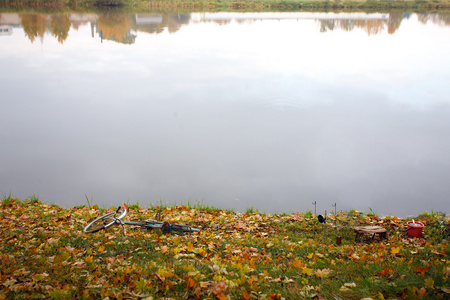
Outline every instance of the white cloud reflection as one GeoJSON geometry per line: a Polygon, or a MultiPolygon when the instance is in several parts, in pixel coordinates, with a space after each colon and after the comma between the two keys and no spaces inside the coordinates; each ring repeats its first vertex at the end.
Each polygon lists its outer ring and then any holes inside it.
{"type": "Polygon", "coordinates": [[[30,43],[19,28],[10,37],[0,37],[0,62],[1,72],[0,138],[5,146],[0,149],[0,191],[14,194],[24,198],[36,192],[43,200],[69,205],[84,203],[84,194],[93,195],[96,203],[111,205],[130,199],[144,205],[160,200],[179,203],[199,199],[210,205],[243,210],[250,206],[266,211],[309,210],[311,201],[317,201],[320,209],[328,209],[337,201],[339,210],[353,208],[367,210],[369,206],[380,213],[415,214],[430,209],[448,211],[450,167],[450,124],[449,111],[450,53],[449,28],[420,24],[415,16],[403,20],[395,35],[384,32],[369,36],[363,29],[320,31],[320,23],[313,19],[275,19],[239,22],[232,18],[225,26],[213,21],[201,22],[202,15],[193,15],[189,24],[183,25],[176,32],[148,33],[137,30],[135,44],[127,45],[91,36],[91,27],[87,25],[70,31],[68,40],[62,45],[48,35],[43,42],[30,43]]]}

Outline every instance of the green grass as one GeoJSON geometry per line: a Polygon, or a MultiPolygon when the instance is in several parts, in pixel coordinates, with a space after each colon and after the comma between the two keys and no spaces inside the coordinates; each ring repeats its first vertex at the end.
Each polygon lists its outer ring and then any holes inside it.
{"type": "Polygon", "coordinates": [[[425,213],[413,218],[425,224],[423,238],[409,238],[405,232],[407,220],[395,217],[385,218],[353,211],[338,211],[325,226],[325,237],[323,241],[323,226],[310,211],[303,213],[264,214],[252,208],[243,213],[212,208],[202,202],[186,205],[152,205],[144,209],[139,203],[128,205],[131,209],[125,219],[130,221],[151,218],[159,212],[163,220],[185,224],[201,229],[201,233],[187,236],[163,235],[148,230],[128,228],[126,237],[121,227],[112,227],[105,231],[92,234],[84,234],[82,230],[90,220],[115,208],[106,210],[94,205],[64,208],[42,202],[34,195],[23,202],[10,195],[4,195],[0,205],[0,299],[26,299],[35,298],[58,299],[134,299],[147,297],[181,299],[310,299],[315,296],[325,299],[360,299],[366,297],[377,299],[444,299],[449,297],[450,247],[448,236],[444,236],[439,226],[448,226],[450,222],[443,212],[425,213]],[[379,224],[389,231],[389,241],[368,238],[355,243],[353,226],[379,224]],[[342,245],[337,247],[332,218],[336,218],[342,245]]]}
{"type": "Polygon", "coordinates": [[[369,211],[366,215],[370,217],[375,216],[377,216],[377,214],[374,210],[373,212],[373,209],[369,207],[369,211]]]}
{"type": "Polygon", "coordinates": [[[93,204],[93,197],[92,195],[90,200],[89,198],[85,193],[85,197],[88,204],[88,207],[91,207],[93,204]]]}
{"type": "Polygon", "coordinates": [[[39,196],[36,196],[34,193],[33,195],[27,198],[26,201],[27,201],[32,204],[35,203],[41,202],[39,200],[39,196]]]}

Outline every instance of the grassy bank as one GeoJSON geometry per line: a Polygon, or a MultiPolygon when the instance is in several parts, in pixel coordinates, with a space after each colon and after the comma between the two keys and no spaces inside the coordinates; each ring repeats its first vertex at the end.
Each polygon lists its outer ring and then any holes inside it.
{"type": "Polygon", "coordinates": [[[450,7],[450,0],[0,0],[0,8],[27,8],[50,9],[83,9],[103,7],[117,7],[125,9],[130,9],[142,11],[152,11],[156,9],[182,9],[231,11],[257,11],[276,10],[299,11],[303,10],[312,11],[383,11],[397,9],[412,11],[448,10],[450,7]]]}
{"type": "Polygon", "coordinates": [[[324,231],[322,226],[311,212],[273,215],[259,213],[249,208],[246,214],[200,206],[184,206],[143,208],[138,205],[132,205],[126,220],[140,220],[154,217],[157,212],[167,221],[187,224],[202,230],[200,234],[182,236],[129,228],[126,237],[121,227],[114,227],[102,232],[88,235],[82,232],[88,221],[107,212],[95,206],[65,209],[43,203],[34,197],[24,202],[10,197],[2,200],[0,207],[1,240],[0,245],[0,299],[25,299],[36,298],[59,299],[360,299],[366,297],[374,299],[449,299],[450,249],[448,232],[449,220],[440,213],[424,214],[415,218],[425,223],[423,238],[410,238],[406,233],[406,221],[395,217],[380,218],[372,213],[340,212],[336,216],[338,235],[342,237],[342,245],[336,246],[336,233],[333,228],[335,216],[329,217],[324,231]],[[385,227],[390,235],[388,241],[368,238],[355,242],[354,226],[376,224],[385,227]]]}

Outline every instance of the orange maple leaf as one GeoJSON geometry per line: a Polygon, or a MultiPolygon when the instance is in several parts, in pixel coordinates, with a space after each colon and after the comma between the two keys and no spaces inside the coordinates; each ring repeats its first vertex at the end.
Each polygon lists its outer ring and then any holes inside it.
{"type": "Polygon", "coordinates": [[[249,300],[250,298],[250,294],[246,291],[244,291],[242,297],[244,300],[249,300]]]}
{"type": "Polygon", "coordinates": [[[187,281],[187,285],[186,283],[187,288],[192,288],[194,286],[195,282],[192,278],[189,277],[187,281]]]}
{"type": "Polygon", "coordinates": [[[393,270],[387,267],[381,271],[380,272],[380,276],[385,277],[386,277],[392,273],[393,271],[393,270]]]}
{"type": "Polygon", "coordinates": [[[304,264],[299,260],[297,259],[292,262],[292,266],[295,268],[302,269],[304,266],[305,268],[305,264],[304,264]]]}
{"type": "Polygon", "coordinates": [[[227,300],[227,297],[222,293],[215,296],[220,300],[227,300]]]}

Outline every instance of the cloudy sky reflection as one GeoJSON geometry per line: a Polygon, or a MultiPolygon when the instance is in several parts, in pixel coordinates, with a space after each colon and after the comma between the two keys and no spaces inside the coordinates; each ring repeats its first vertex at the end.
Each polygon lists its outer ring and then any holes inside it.
{"type": "Polygon", "coordinates": [[[178,24],[166,15],[167,27],[146,26],[131,22],[126,41],[132,36],[133,42],[128,44],[103,36],[88,21],[72,27],[63,43],[49,33],[31,43],[21,26],[13,27],[13,35],[0,36],[0,141],[0,192],[25,198],[35,193],[43,200],[67,206],[85,204],[85,194],[102,206],[116,205],[124,201],[137,202],[145,206],[152,202],[186,203],[202,200],[205,204],[241,210],[251,207],[268,212],[303,211],[313,208],[310,202],[317,201],[319,210],[330,210],[336,201],[338,209],[372,209],[381,214],[411,215],[432,209],[449,212],[450,134],[450,27],[431,22],[419,22],[420,16],[410,15],[391,33],[385,23],[376,31],[357,26],[350,30],[334,28],[316,18],[267,18],[243,20],[228,14],[217,22],[217,15],[193,14],[178,24]]]}

